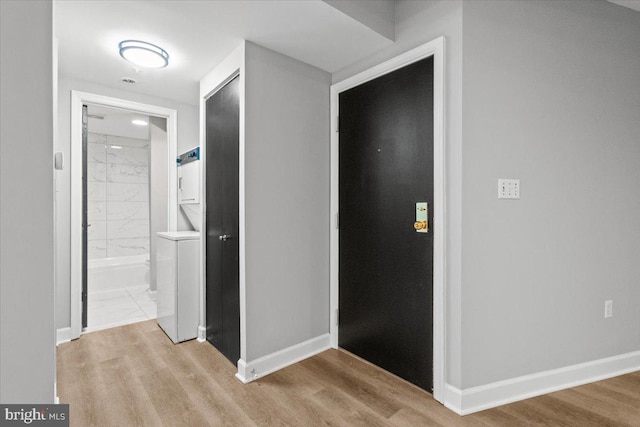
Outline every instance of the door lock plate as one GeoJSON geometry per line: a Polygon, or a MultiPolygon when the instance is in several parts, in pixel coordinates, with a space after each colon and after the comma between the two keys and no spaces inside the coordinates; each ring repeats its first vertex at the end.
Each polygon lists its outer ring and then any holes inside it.
{"type": "Polygon", "coordinates": [[[428,220],[428,202],[416,202],[416,208],[414,228],[416,232],[421,233],[428,233],[429,229],[428,220]]]}

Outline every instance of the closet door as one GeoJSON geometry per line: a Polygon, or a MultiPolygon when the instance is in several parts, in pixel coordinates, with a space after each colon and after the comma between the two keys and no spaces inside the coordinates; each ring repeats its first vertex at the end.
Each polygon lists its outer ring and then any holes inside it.
{"type": "Polygon", "coordinates": [[[236,365],[240,355],[239,275],[239,98],[239,77],[236,77],[206,101],[206,224],[206,294],[207,340],[236,365]]]}

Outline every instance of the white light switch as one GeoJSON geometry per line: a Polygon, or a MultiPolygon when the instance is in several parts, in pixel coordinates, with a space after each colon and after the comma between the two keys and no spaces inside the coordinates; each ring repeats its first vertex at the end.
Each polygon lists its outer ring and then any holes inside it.
{"type": "Polygon", "coordinates": [[[520,179],[498,179],[498,199],[520,199],[520,179]]]}
{"type": "Polygon", "coordinates": [[[57,170],[62,170],[63,168],[63,153],[61,152],[56,152],[54,156],[54,168],[57,170]]]}
{"type": "Polygon", "coordinates": [[[605,309],[604,316],[605,318],[609,318],[613,317],[613,302],[612,300],[608,300],[606,301],[605,302],[605,309]]]}

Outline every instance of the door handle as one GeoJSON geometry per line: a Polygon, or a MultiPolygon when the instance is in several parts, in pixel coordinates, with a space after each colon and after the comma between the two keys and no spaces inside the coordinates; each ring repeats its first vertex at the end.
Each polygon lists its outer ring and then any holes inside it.
{"type": "Polygon", "coordinates": [[[219,240],[224,242],[230,239],[231,239],[231,235],[225,235],[227,234],[219,236],[219,240]]]}
{"type": "Polygon", "coordinates": [[[428,232],[428,228],[427,221],[416,221],[414,224],[414,229],[417,231],[423,230],[427,230],[428,232]]]}

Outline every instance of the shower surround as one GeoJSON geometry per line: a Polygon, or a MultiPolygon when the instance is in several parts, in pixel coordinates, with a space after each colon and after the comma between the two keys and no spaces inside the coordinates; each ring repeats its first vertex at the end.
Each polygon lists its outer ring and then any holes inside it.
{"type": "Polygon", "coordinates": [[[149,253],[149,140],[145,140],[92,133],[89,133],[87,154],[88,166],[88,219],[90,226],[88,232],[88,260],[146,255],[149,253]]]}
{"type": "Polygon", "coordinates": [[[148,258],[149,254],[149,140],[122,137],[89,132],[88,137],[87,157],[88,213],[88,268],[90,292],[109,290],[124,287],[148,284],[149,276],[148,258]]]}

